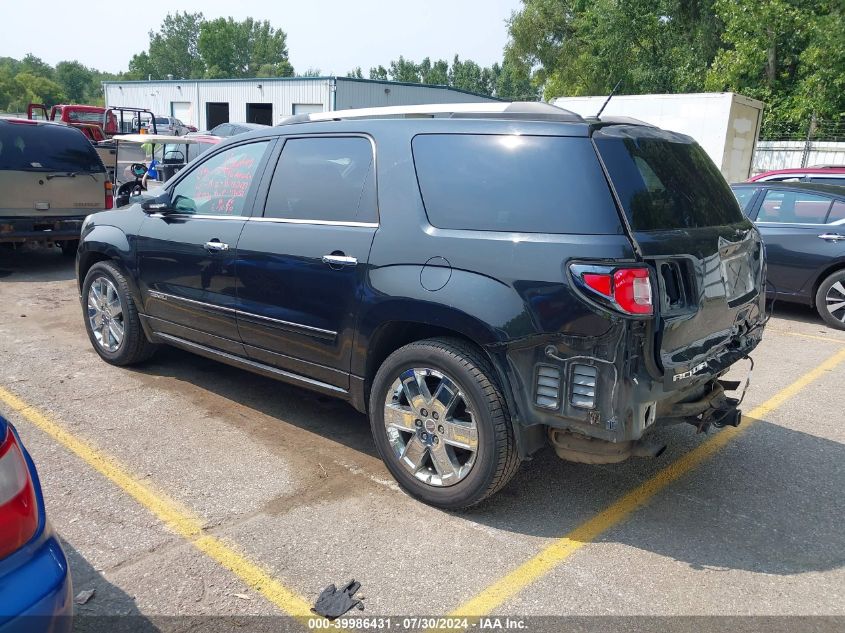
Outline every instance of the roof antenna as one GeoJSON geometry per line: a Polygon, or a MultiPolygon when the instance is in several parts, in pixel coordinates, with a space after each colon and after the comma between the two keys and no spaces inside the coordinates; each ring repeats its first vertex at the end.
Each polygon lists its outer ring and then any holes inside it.
{"type": "Polygon", "coordinates": [[[598,119],[608,104],[611,99],[615,94],[617,90],[623,82],[623,79],[620,79],[616,84],[599,110],[595,116],[596,119],[598,119]]]}

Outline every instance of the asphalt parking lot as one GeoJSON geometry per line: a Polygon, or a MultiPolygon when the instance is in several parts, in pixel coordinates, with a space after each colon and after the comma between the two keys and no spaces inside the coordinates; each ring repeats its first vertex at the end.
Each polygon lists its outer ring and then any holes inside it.
{"type": "Polygon", "coordinates": [[[548,449],[526,464],[504,491],[470,512],[448,513],[417,503],[398,489],[374,452],[367,420],[348,405],[175,350],[166,350],[141,368],[121,369],[103,363],[91,347],[83,327],[71,263],[55,249],[0,253],[0,411],[16,425],[39,469],[50,518],[63,539],[72,569],[75,592],[95,588],[94,598],[75,609],[79,615],[304,615],[324,585],[356,578],[367,609],[354,615],[436,616],[452,613],[471,615],[845,615],[845,394],[845,333],[827,328],[809,308],[779,305],[754,358],[756,366],[743,409],[747,417],[740,428],[698,435],[688,426],[660,431],[670,447],[662,457],[602,467],[562,462],[548,449]]]}

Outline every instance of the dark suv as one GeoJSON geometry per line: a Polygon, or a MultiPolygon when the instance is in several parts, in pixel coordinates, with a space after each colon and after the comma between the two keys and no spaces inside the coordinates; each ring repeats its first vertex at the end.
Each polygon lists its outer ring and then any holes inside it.
{"type": "Polygon", "coordinates": [[[756,347],[763,333],[765,266],[759,233],[743,215],[719,171],[692,139],[632,121],[588,120],[549,105],[492,103],[362,110],[297,116],[278,126],[234,138],[214,148],[168,182],[161,196],[88,218],[76,264],[86,325],[93,347],[107,363],[126,365],[147,359],[162,342],[343,399],[369,415],[377,449],[399,483],[414,496],[439,507],[458,508],[478,502],[504,486],[521,462],[550,441],[561,458],[593,463],[618,462],[632,455],[655,456],[664,446],[642,436],[660,424],[690,422],[700,430],[739,422],[738,402],[724,393],[738,386],[720,379],[729,367],[756,347]]]}

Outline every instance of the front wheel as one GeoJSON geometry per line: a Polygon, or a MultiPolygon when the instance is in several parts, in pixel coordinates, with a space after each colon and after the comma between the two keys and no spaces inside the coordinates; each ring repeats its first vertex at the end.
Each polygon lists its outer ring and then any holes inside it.
{"type": "Polygon", "coordinates": [[[125,276],[118,266],[108,261],[102,261],[93,265],[86,275],[82,288],[83,308],[87,333],[95,350],[103,360],[111,364],[122,366],[134,364],[150,358],[156,350],[156,346],[148,340],[142,328],[137,310],[125,276]]]}
{"type": "Polygon", "coordinates": [[[828,276],[820,285],[816,295],[815,302],[817,310],[824,321],[830,326],[845,331],[845,270],[839,270],[828,276]]]}
{"type": "Polygon", "coordinates": [[[369,401],[371,427],[377,448],[386,465],[401,486],[410,494],[426,503],[446,509],[460,509],[476,504],[501,489],[514,476],[519,464],[508,408],[488,362],[478,349],[462,341],[454,339],[429,339],[404,346],[389,356],[379,369],[373,382],[369,401]]]}

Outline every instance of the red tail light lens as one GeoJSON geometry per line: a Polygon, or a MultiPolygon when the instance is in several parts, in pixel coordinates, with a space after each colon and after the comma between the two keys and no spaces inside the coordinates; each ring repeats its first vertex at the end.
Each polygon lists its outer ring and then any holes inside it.
{"type": "Polygon", "coordinates": [[[105,210],[113,209],[114,202],[113,193],[113,186],[110,181],[106,180],[104,184],[105,193],[104,206],[105,210]]]}
{"type": "Polygon", "coordinates": [[[628,313],[648,315],[653,313],[652,293],[648,270],[644,268],[618,269],[614,274],[614,297],[619,306],[628,313]]]}
{"type": "Polygon", "coordinates": [[[5,428],[6,437],[0,440],[0,560],[27,543],[36,531],[38,522],[38,513],[35,492],[28,468],[20,448],[11,429],[5,428]]]}
{"type": "Polygon", "coordinates": [[[581,282],[582,287],[601,297],[615,309],[626,314],[635,315],[653,315],[653,298],[649,270],[643,267],[615,268],[609,266],[579,265],[572,265],[572,273],[576,280],[581,282]]]}

